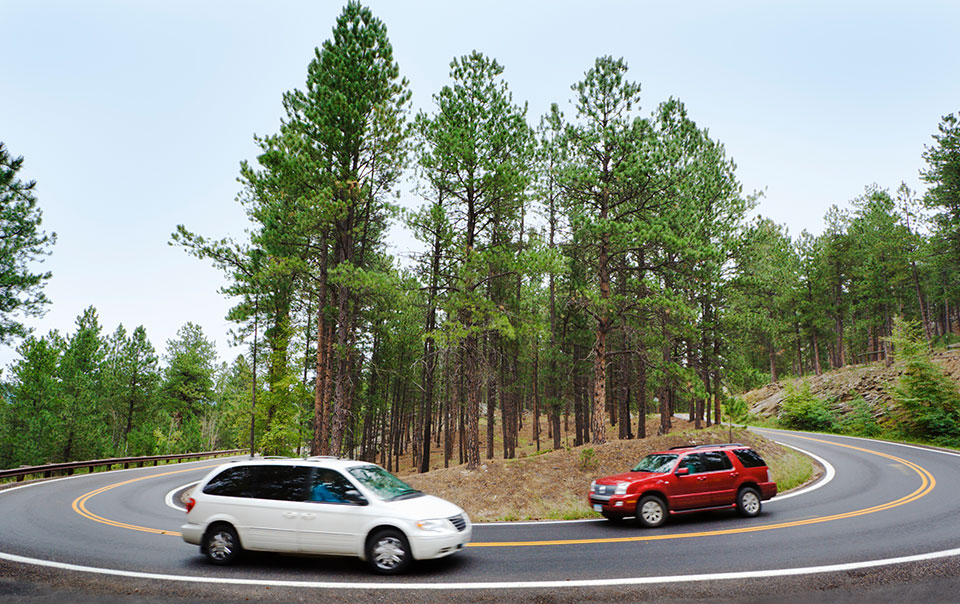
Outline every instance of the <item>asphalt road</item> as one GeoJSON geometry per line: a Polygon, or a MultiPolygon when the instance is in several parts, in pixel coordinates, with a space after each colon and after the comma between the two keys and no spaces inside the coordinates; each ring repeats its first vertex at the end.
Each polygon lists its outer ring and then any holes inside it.
{"type": "Polygon", "coordinates": [[[0,491],[0,600],[7,601],[172,601],[314,601],[320,597],[336,601],[734,601],[821,601],[842,602],[911,600],[955,602],[960,595],[960,503],[960,456],[934,450],[825,435],[807,435],[759,430],[767,436],[822,457],[836,470],[834,478],[812,491],[766,502],[759,517],[745,520],[728,511],[678,517],[657,530],[603,521],[490,525],[475,525],[473,545],[457,556],[418,564],[410,574],[391,578],[372,576],[359,560],[251,554],[238,566],[222,568],[207,564],[196,547],[185,544],[177,534],[185,514],[165,504],[168,493],[203,476],[217,461],[86,475],[0,491]]]}

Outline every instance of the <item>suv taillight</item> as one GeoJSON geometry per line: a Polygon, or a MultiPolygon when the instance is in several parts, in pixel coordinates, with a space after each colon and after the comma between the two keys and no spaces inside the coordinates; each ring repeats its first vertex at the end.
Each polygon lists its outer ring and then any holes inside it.
{"type": "Polygon", "coordinates": [[[191,497],[187,499],[186,504],[186,510],[188,514],[191,510],[192,510],[195,505],[196,502],[194,498],[191,497]]]}

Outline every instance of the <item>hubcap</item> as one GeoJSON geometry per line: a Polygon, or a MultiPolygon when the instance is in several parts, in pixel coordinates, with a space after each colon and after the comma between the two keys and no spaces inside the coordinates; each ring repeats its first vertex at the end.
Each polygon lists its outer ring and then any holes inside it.
{"type": "Polygon", "coordinates": [[[208,545],[208,550],[211,557],[219,561],[226,560],[232,555],[234,547],[232,535],[224,531],[219,531],[213,535],[208,545]]]}
{"type": "Polygon", "coordinates": [[[400,540],[394,537],[385,537],[377,541],[373,550],[374,558],[377,566],[388,571],[394,569],[400,565],[406,555],[400,540]]]}
{"type": "Polygon", "coordinates": [[[649,501],[643,504],[641,511],[642,518],[647,522],[653,524],[659,523],[663,516],[662,506],[657,501],[649,501]]]}
{"type": "Polygon", "coordinates": [[[756,494],[750,491],[746,491],[741,498],[743,509],[750,514],[754,514],[759,510],[760,502],[756,494]]]}

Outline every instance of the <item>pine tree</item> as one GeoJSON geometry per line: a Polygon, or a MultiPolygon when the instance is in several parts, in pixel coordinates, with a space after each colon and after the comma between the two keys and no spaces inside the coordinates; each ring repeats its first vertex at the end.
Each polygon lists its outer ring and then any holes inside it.
{"type": "Polygon", "coordinates": [[[28,330],[14,317],[18,315],[37,316],[43,314],[43,307],[49,302],[42,290],[45,284],[51,277],[51,272],[34,272],[34,264],[50,253],[49,249],[56,241],[56,233],[48,234],[41,229],[42,217],[34,192],[36,181],[21,181],[17,174],[25,163],[23,157],[12,157],[0,141],[0,343],[7,343],[11,338],[25,336],[28,330]]]}

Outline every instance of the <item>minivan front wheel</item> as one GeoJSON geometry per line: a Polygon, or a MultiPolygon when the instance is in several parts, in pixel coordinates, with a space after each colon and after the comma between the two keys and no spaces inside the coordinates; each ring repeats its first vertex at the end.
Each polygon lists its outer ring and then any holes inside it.
{"type": "Polygon", "coordinates": [[[374,534],[368,541],[366,554],[368,562],[373,570],[378,573],[388,575],[400,573],[408,567],[412,560],[412,555],[406,538],[400,531],[393,529],[384,529],[374,534]]]}
{"type": "Polygon", "coordinates": [[[242,553],[242,549],[237,533],[230,525],[220,524],[212,527],[208,530],[204,538],[203,545],[204,552],[211,563],[219,565],[227,565],[236,561],[242,553]]]}

